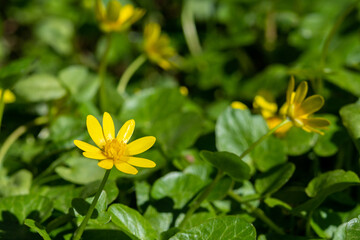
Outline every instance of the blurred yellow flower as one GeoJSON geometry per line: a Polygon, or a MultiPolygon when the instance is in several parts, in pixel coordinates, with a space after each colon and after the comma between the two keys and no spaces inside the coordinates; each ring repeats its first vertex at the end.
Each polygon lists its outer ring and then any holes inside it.
{"type": "Polygon", "coordinates": [[[135,8],[135,7],[129,4],[123,6],[116,0],[110,0],[106,7],[101,0],[96,0],[95,8],[96,10],[96,16],[100,23],[101,29],[106,32],[121,31],[125,30],[129,27],[135,22],[139,20],[145,13],[145,10],[139,8],[135,8]]]}
{"type": "Polygon", "coordinates": [[[113,121],[109,113],[105,112],[103,116],[103,128],[94,116],[88,114],[86,123],[89,134],[93,141],[98,147],[94,146],[82,141],[74,140],[74,144],[83,151],[83,155],[88,158],[100,160],[97,165],[105,169],[111,169],[114,165],[120,171],[129,174],[137,174],[138,170],[134,166],[138,167],[151,168],[155,167],[156,165],[153,161],[143,158],[133,157],[133,156],[144,152],[153,146],[156,140],[156,138],[152,136],[143,137],[128,144],[128,142],[132,135],[135,127],[135,120],[128,120],[120,129],[116,137],[115,136],[115,129],[113,121]]]}
{"type": "MultiPolygon", "coordinates": [[[[11,103],[15,102],[16,98],[15,96],[10,90],[6,89],[4,93],[4,103],[11,103]]],[[[3,89],[0,89],[0,96],[1,96],[3,89]]]]}
{"type": "Polygon", "coordinates": [[[179,90],[181,94],[181,95],[186,96],[188,96],[188,92],[189,94],[188,88],[184,86],[180,86],[179,90]]]}
{"type": "MultiPolygon", "coordinates": [[[[285,118],[284,114],[283,116],[281,109],[280,111],[280,115],[277,114],[278,107],[276,103],[268,100],[263,96],[261,95],[256,95],[254,99],[253,106],[255,110],[259,111],[266,121],[267,124],[270,130],[274,128],[281,123],[282,123],[285,118]]],[[[275,134],[280,137],[283,137],[290,129],[292,125],[293,124],[289,123],[284,125],[275,131],[275,134]]]]}
{"type": "Polygon", "coordinates": [[[238,109],[243,110],[248,109],[248,107],[246,105],[239,101],[234,101],[231,103],[231,107],[234,109],[238,109]]]}
{"type": "Polygon", "coordinates": [[[174,67],[174,63],[169,60],[177,55],[176,51],[170,44],[170,38],[166,34],[162,34],[160,25],[156,23],[149,23],[145,26],[144,33],[144,49],[146,54],[150,60],[158,65],[165,70],[168,70],[174,67]]]}
{"type": "Polygon", "coordinates": [[[319,95],[314,95],[309,97],[305,99],[308,89],[307,82],[303,81],[300,84],[294,92],[295,85],[295,81],[293,77],[292,77],[289,84],[286,95],[286,103],[283,110],[291,121],[294,126],[299,127],[308,132],[315,132],[323,135],[323,132],[317,129],[325,129],[330,125],[329,121],[323,118],[313,118],[309,116],[319,110],[324,104],[324,98],[319,95]]]}

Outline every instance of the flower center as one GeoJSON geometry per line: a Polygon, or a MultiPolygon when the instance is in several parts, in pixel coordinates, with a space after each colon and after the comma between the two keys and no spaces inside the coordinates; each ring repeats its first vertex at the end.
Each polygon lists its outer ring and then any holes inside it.
{"type": "Polygon", "coordinates": [[[125,144],[122,140],[121,142],[116,139],[113,139],[105,144],[103,151],[105,155],[109,158],[114,160],[115,161],[120,161],[123,156],[125,155],[126,149],[126,142],[125,144]]]}

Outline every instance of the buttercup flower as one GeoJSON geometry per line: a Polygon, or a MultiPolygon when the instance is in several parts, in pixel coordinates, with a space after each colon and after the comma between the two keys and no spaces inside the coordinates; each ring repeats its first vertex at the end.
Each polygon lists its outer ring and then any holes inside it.
{"type": "Polygon", "coordinates": [[[324,104],[324,98],[319,95],[314,95],[309,97],[305,99],[308,89],[307,82],[303,81],[300,84],[294,92],[295,85],[295,81],[293,76],[290,81],[286,95],[286,103],[284,107],[284,111],[286,115],[291,121],[294,126],[299,127],[308,132],[315,132],[320,134],[324,134],[318,129],[325,129],[330,124],[329,121],[323,118],[313,118],[309,116],[319,110],[324,104]]]}
{"type": "Polygon", "coordinates": [[[243,103],[239,101],[234,101],[231,103],[231,107],[234,109],[238,109],[243,110],[248,109],[246,105],[243,103]]]}
{"type": "Polygon", "coordinates": [[[98,21],[99,19],[101,29],[106,32],[121,31],[125,30],[129,27],[135,22],[137,21],[145,14],[145,10],[137,8],[129,4],[123,6],[116,0],[110,0],[106,7],[102,2],[102,0],[96,0],[96,14],[98,21]]]}
{"type": "Polygon", "coordinates": [[[156,23],[150,23],[145,26],[144,33],[144,49],[146,54],[150,60],[158,65],[165,70],[171,69],[175,65],[169,60],[177,54],[174,48],[170,46],[170,39],[166,34],[162,34],[160,25],[156,23]]]}
{"type": "Polygon", "coordinates": [[[138,167],[151,168],[155,167],[156,165],[153,161],[143,158],[133,157],[133,156],[144,152],[153,146],[156,140],[155,137],[151,136],[143,137],[132,142],[128,143],[133,133],[135,125],[135,120],[128,120],[121,128],[115,138],[115,129],[113,121],[109,113],[105,112],[103,116],[103,128],[94,116],[90,115],[87,116],[86,124],[90,136],[94,142],[98,147],[94,146],[82,141],[74,140],[74,144],[83,151],[83,155],[88,158],[100,160],[97,165],[105,169],[111,169],[114,165],[120,171],[129,174],[137,174],[138,170],[134,166],[138,167]]]}
{"type": "MultiPolygon", "coordinates": [[[[7,90],[9,89],[5,90],[4,95],[4,103],[11,103],[15,102],[16,98],[14,94],[9,90],[7,90]]],[[[0,96],[1,96],[3,89],[0,89],[0,96]]]]}
{"type": "MultiPolygon", "coordinates": [[[[274,102],[268,100],[264,97],[260,95],[256,95],[254,99],[253,106],[255,110],[259,111],[264,118],[270,130],[274,128],[278,125],[285,119],[285,115],[283,113],[283,106],[280,110],[280,112],[281,113],[277,114],[278,109],[278,105],[274,102]]],[[[290,129],[292,125],[293,124],[289,123],[282,126],[275,131],[275,134],[280,137],[283,137],[290,129]]]]}

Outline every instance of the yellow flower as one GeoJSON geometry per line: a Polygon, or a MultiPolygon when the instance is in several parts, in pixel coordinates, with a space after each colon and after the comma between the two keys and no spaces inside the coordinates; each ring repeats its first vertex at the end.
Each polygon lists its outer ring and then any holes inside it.
{"type": "Polygon", "coordinates": [[[271,102],[267,100],[262,96],[260,95],[256,95],[254,100],[253,105],[254,109],[259,109],[261,114],[265,119],[275,116],[277,111],[278,106],[277,105],[275,102],[271,102]]]}
{"type": "Polygon", "coordinates": [[[96,0],[96,6],[95,4],[97,18],[100,22],[100,26],[102,30],[106,32],[121,31],[125,30],[129,27],[135,22],[139,20],[145,13],[145,10],[137,8],[129,4],[123,6],[116,0],[110,0],[106,7],[102,2],[102,0],[96,0]]]}
{"type": "Polygon", "coordinates": [[[237,109],[244,110],[249,108],[244,104],[241,102],[237,101],[233,101],[231,104],[231,106],[233,109],[237,109]]]}
{"type": "MultiPolygon", "coordinates": [[[[270,130],[274,128],[278,125],[285,119],[284,115],[281,114],[281,109],[280,112],[280,117],[277,113],[278,107],[276,103],[268,100],[263,96],[259,95],[256,95],[254,99],[253,105],[254,109],[259,111],[264,118],[270,130]]],[[[280,137],[284,137],[285,135],[290,129],[292,125],[290,124],[285,124],[285,125],[281,127],[275,131],[275,134],[280,137]]]]}
{"type": "Polygon", "coordinates": [[[94,116],[88,114],[86,122],[88,131],[91,138],[98,147],[94,146],[82,141],[74,140],[74,144],[83,151],[83,155],[88,158],[100,160],[97,165],[105,169],[110,169],[114,166],[120,171],[129,174],[137,174],[138,170],[134,166],[138,167],[151,168],[155,167],[156,165],[153,161],[143,158],[133,157],[133,156],[144,152],[153,146],[156,140],[155,137],[151,136],[143,137],[128,144],[128,142],[132,135],[135,127],[135,120],[128,120],[120,129],[116,137],[115,136],[115,129],[113,121],[109,113],[105,112],[103,116],[103,128],[94,116]]]}
{"type": "MultiPolygon", "coordinates": [[[[15,96],[10,90],[6,89],[4,93],[4,103],[11,103],[15,102],[16,98],[15,96]]],[[[3,90],[1,88],[0,91],[0,97],[1,95],[3,90]]]]}
{"type": "Polygon", "coordinates": [[[181,94],[181,95],[185,96],[189,96],[188,95],[189,92],[187,87],[183,86],[182,85],[179,89],[179,90],[181,94]]]}
{"type": "Polygon", "coordinates": [[[291,121],[294,126],[299,127],[308,132],[315,132],[320,134],[324,134],[317,129],[325,129],[330,124],[329,121],[323,118],[313,118],[309,116],[319,110],[324,104],[324,98],[319,95],[314,95],[309,97],[305,99],[308,89],[307,82],[303,81],[300,84],[294,92],[295,85],[295,81],[293,77],[292,77],[289,84],[286,95],[286,104],[284,108],[286,115],[291,121]]]}
{"type": "Polygon", "coordinates": [[[156,23],[150,23],[145,26],[144,33],[144,49],[146,54],[151,61],[157,64],[162,68],[166,70],[173,68],[174,64],[170,60],[171,58],[176,56],[176,50],[170,46],[170,39],[166,34],[162,34],[160,25],[156,23]]]}

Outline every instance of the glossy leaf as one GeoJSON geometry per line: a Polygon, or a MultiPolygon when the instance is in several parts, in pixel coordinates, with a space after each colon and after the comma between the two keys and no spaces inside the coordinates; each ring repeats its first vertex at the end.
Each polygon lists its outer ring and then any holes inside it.
{"type": "Polygon", "coordinates": [[[175,209],[179,209],[185,206],[186,203],[197,193],[204,187],[205,183],[198,176],[190,174],[185,174],[178,172],[171,172],[156,180],[151,191],[151,196],[155,199],[160,199],[165,197],[169,197],[173,200],[175,209]]]}
{"type": "Polygon", "coordinates": [[[8,212],[16,217],[21,224],[26,218],[30,218],[40,222],[46,220],[50,215],[53,208],[53,204],[48,198],[36,195],[23,195],[21,196],[6,197],[0,199],[0,220],[3,220],[4,212],[8,212]]]}
{"type": "Polygon", "coordinates": [[[295,170],[295,165],[292,163],[286,163],[282,165],[274,167],[266,172],[261,174],[256,178],[255,183],[255,187],[257,192],[261,193],[261,195],[269,196],[277,191],[284,185],[287,183],[293,174],[295,170]]]}
{"type": "Polygon", "coordinates": [[[345,172],[344,170],[335,170],[328,172],[324,173],[310,181],[305,191],[309,197],[315,197],[321,195],[328,195],[335,192],[344,190],[350,186],[355,185],[360,185],[360,181],[358,176],[354,172],[350,171],[345,172]]]}
{"type": "Polygon", "coordinates": [[[137,211],[122,204],[114,204],[109,207],[108,213],[109,212],[111,216],[111,221],[115,224],[124,232],[133,239],[146,240],[154,240],[158,239],[158,235],[149,222],[137,211]]]}
{"type": "Polygon", "coordinates": [[[46,101],[58,99],[64,96],[66,93],[65,89],[61,85],[58,80],[58,79],[51,75],[47,74],[35,74],[31,76],[18,82],[15,86],[15,91],[17,95],[26,100],[30,102],[46,101]]]}
{"type": "MultiPolygon", "coordinates": [[[[243,152],[253,143],[268,132],[268,128],[263,118],[257,115],[252,116],[248,110],[242,110],[227,108],[220,116],[216,124],[216,146],[219,151],[227,151],[239,155],[243,152]]],[[[253,169],[256,165],[256,168],[262,171],[266,171],[272,167],[285,162],[286,161],[286,157],[283,145],[280,140],[272,136],[271,136],[255,148],[251,153],[244,157],[244,161],[250,165],[253,169]]]]}
{"type": "Polygon", "coordinates": [[[240,181],[245,180],[250,178],[250,170],[249,166],[236,155],[232,153],[226,152],[218,152],[202,151],[201,154],[202,158],[207,161],[220,170],[224,171],[226,173],[230,176],[235,180],[240,181]]]}
{"type": "Polygon", "coordinates": [[[255,228],[249,223],[244,220],[240,217],[236,216],[224,216],[211,219],[199,225],[189,229],[183,232],[179,232],[169,240],[187,240],[191,239],[206,240],[240,240],[238,239],[255,240],[256,236],[255,228]]]}
{"type": "Polygon", "coordinates": [[[360,104],[358,103],[353,103],[355,104],[350,104],[345,106],[340,109],[340,114],[343,124],[347,129],[354,142],[357,147],[358,151],[360,151],[360,125],[358,124],[360,120],[360,104]]]}
{"type": "Polygon", "coordinates": [[[351,220],[346,223],[345,232],[345,239],[348,240],[358,240],[360,235],[360,216],[357,218],[355,218],[351,220]]]}
{"type": "Polygon", "coordinates": [[[35,221],[31,219],[26,219],[24,223],[26,225],[31,228],[31,229],[35,231],[45,240],[52,240],[46,231],[45,227],[35,221]]]}

